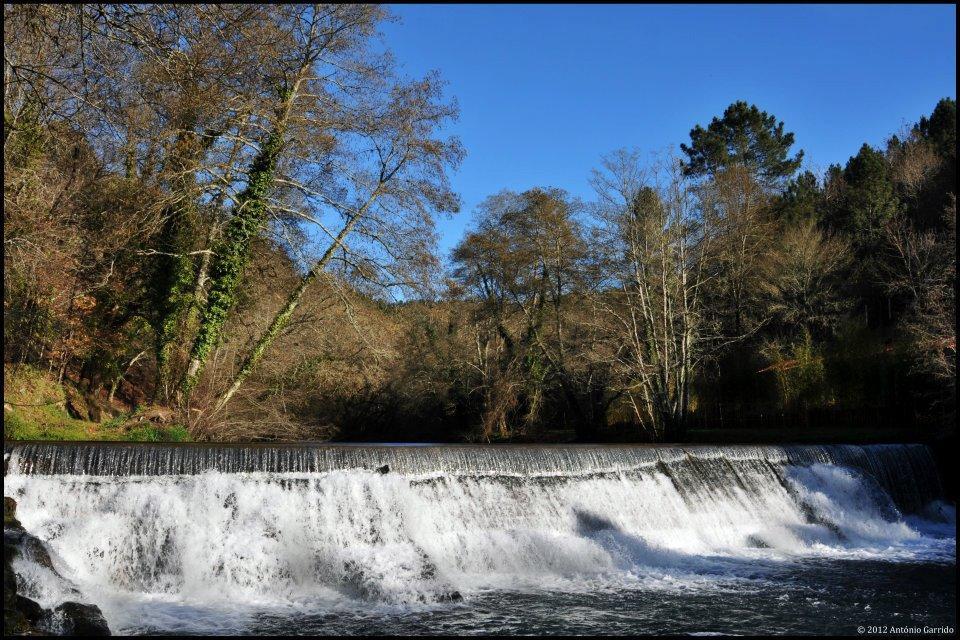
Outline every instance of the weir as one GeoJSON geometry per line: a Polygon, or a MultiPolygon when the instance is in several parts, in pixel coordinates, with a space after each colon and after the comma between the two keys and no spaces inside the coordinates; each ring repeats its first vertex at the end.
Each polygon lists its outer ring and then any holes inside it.
{"type": "Polygon", "coordinates": [[[914,511],[942,494],[936,466],[928,447],[919,444],[754,446],[750,445],[447,445],[261,444],[194,444],[5,442],[5,454],[16,473],[31,475],[162,476],[193,475],[207,471],[226,473],[318,473],[342,470],[379,470],[402,474],[503,475],[578,475],[629,472],[664,464],[678,475],[686,475],[687,467],[708,464],[733,467],[762,463],[780,466],[806,466],[817,463],[856,468],[877,482],[903,510],[914,511]]]}
{"type": "MultiPolygon", "coordinates": [[[[155,609],[130,603],[184,602],[218,611],[229,605],[282,606],[305,602],[373,602],[392,606],[446,602],[489,589],[567,589],[585,585],[630,583],[657,575],[670,582],[756,574],[760,563],[798,558],[867,557],[954,562],[956,544],[951,532],[928,536],[910,514],[929,518],[941,490],[931,452],[923,445],[737,446],[688,446],[214,445],[5,443],[5,494],[14,498],[22,525],[47,544],[70,585],[61,585],[42,568],[20,558],[15,566],[27,594],[47,607],[69,598],[75,585],[103,610],[112,627],[135,628],[142,613],[155,609]]],[[[950,507],[935,507],[941,531],[952,528],[950,507]]]]}

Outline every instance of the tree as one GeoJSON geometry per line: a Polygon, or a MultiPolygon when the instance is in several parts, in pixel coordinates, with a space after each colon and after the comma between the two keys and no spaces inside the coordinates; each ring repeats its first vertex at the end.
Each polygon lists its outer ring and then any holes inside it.
{"type": "Polygon", "coordinates": [[[859,255],[863,256],[875,249],[882,236],[884,225],[897,213],[899,206],[886,158],[882,152],[864,144],[856,156],[851,157],[842,172],[843,184],[839,201],[829,212],[825,221],[827,226],[851,236],[859,255]]]}
{"type": "Polygon", "coordinates": [[[599,319],[608,321],[607,337],[617,383],[626,395],[636,420],[658,441],[678,439],[682,434],[689,408],[691,379],[716,336],[706,325],[704,298],[710,278],[708,266],[712,236],[705,227],[695,190],[676,158],[667,157],[661,165],[648,169],[641,167],[638,153],[621,150],[604,159],[603,169],[595,172],[593,182],[601,203],[604,245],[610,258],[606,265],[610,286],[598,290],[593,299],[599,319]]]}
{"type": "Polygon", "coordinates": [[[522,422],[529,427],[536,423],[549,385],[557,383],[574,413],[578,429],[592,427],[577,389],[569,359],[570,344],[564,303],[580,281],[581,263],[585,254],[583,231],[575,216],[577,205],[562,190],[535,188],[522,193],[505,191],[489,198],[480,205],[477,229],[466,236],[453,252],[454,277],[481,301],[474,323],[477,340],[477,361],[474,366],[481,373],[486,409],[483,419],[483,437],[489,438],[496,432],[502,437],[508,437],[513,430],[510,422],[516,409],[523,408],[522,422]]]}
{"type": "Polygon", "coordinates": [[[141,66],[137,78],[163,130],[170,130],[172,139],[157,152],[156,176],[150,176],[170,195],[163,212],[164,222],[156,240],[151,283],[151,322],[154,326],[157,375],[155,391],[169,402],[173,384],[182,376],[180,352],[191,334],[210,264],[212,237],[219,228],[226,188],[211,177],[231,176],[244,136],[245,115],[251,112],[258,96],[259,80],[252,72],[261,50],[247,24],[265,18],[257,8],[188,6],[167,8],[157,23],[161,29],[135,31],[139,47],[151,47],[156,53],[141,66]]]}
{"type": "MultiPolygon", "coordinates": [[[[74,361],[81,361],[80,377],[95,386],[101,373],[127,357],[122,353],[112,353],[117,334],[127,332],[143,311],[141,293],[147,267],[138,257],[161,222],[159,203],[166,195],[150,181],[135,185],[133,162],[121,161],[131,131],[141,131],[143,113],[122,107],[129,99],[136,63],[149,53],[137,54],[129,41],[129,28],[121,29],[114,22],[121,8],[72,7],[47,5],[11,6],[5,7],[5,116],[5,245],[17,266],[5,262],[5,281],[13,284],[11,303],[34,317],[27,323],[48,322],[49,337],[28,329],[38,341],[38,353],[57,360],[60,380],[74,361]],[[49,276],[28,266],[35,251],[43,256],[49,276]],[[49,304],[34,304],[41,298],[49,304]],[[42,238],[48,230],[55,234],[42,238]]],[[[154,126],[144,150],[164,137],[166,129],[154,126]]]]}
{"type": "Polygon", "coordinates": [[[350,5],[310,5],[306,6],[279,6],[270,14],[275,32],[275,48],[268,59],[262,63],[268,85],[273,85],[267,113],[262,114],[266,131],[250,164],[244,189],[235,200],[232,214],[214,250],[215,257],[210,267],[210,285],[198,330],[191,349],[189,364],[180,390],[187,395],[197,384],[203,366],[221,340],[223,328],[234,305],[248,259],[251,240],[263,230],[268,218],[268,197],[274,187],[276,170],[286,143],[288,130],[299,109],[302,114],[317,113],[319,117],[309,119],[316,141],[322,144],[330,140],[330,134],[349,105],[336,103],[339,74],[361,82],[360,91],[367,90],[376,70],[363,62],[364,45],[383,14],[379,7],[350,5]],[[327,76],[321,74],[323,64],[338,67],[342,72],[327,76]]]}
{"type": "Polygon", "coordinates": [[[787,182],[783,193],[776,198],[773,204],[775,218],[786,225],[802,224],[809,220],[818,221],[824,207],[825,196],[817,178],[811,171],[804,171],[787,182]]]}
{"type": "Polygon", "coordinates": [[[956,132],[957,121],[956,100],[945,98],[938,102],[930,117],[922,117],[912,130],[913,138],[929,145],[929,150],[924,156],[935,156],[936,162],[928,160],[924,165],[930,168],[932,173],[915,196],[915,204],[910,216],[924,229],[936,228],[940,232],[948,231],[943,225],[941,212],[951,205],[951,194],[956,194],[956,179],[957,175],[956,152],[957,145],[956,132]]]}
{"type": "MultiPolygon", "coordinates": [[[[757,316],[762,307],[757,302],[758,285],[761,278],[761,266],[776,233],[776,208],[771,207],[773,196],[798,169],[804,156],[802,151],[789,156],[795,135],[784,131],[784,124],[755,106],[741,101],[729,105],[721,118],[714,117],[706,129],[698,125],[690,131],[690,145],[680,144],[688,159],[682,163],[684,176],[701,180],[699,186],[704,215],[711,218],[711,228],[724,238],[713,245],[717,255],[711,262],[716,271],[715,305],[724,317],[728,335],[731,339],[741,339],[758,329],[764,319],[757,316]]],[[[801,178],[803,189],[809,188],[809,178],[801,178]]]]}
{"type": "Polygon", "coordinates": [[[951,98],[943,98],[938,103],[929,117],[923,116],[913,129],[925,139],[931,141],[936,147],[941,156],[956,155],[957,140],[956,136],[957,118],[956,100],[951,98]]]}
{"type": "Polygon", "coordinates": [[[890,259],[885,262],[885,283],[892,294],[905,295],[909,304],[902,324],[915,345],[915,370],[928,374],[941,385],[955,403],[956,371],[956,221],[955,198],[944,213],[943,231],[920,230],[903,214],[892,218],[885,228],[885,250],[890,259]]]}
{"type": "Polygon", "coordinates": [[[837,194],[825,213],[823,221],[827,229],[849,238],[855,260],[855,266],[850,283],[851,295],[859,299],[866,322],[892,322],[892,299],[880,284],[883,258],[882,247],[885,226],[902,208],[893,183],[887,158],[883,153],[864,143],[857,155],[849,159],[841,174],[835,176],[835,183],[827,186],[837,194]]]}
{"type": "MultiPolygon", "coordinates": [[[[371,254],[351,249],[351,233],[358,233],[384,251],[397,264],[404,263],[404,258],[394,258],[392,252],[414,247],[421,256],[430,248],[415,241],[405,246],[398,238],[403,232],[421,231],[412,238],[432,238],[433,214],[455,212],[459,202],[447,183],[446,169],[457,167],[463,154],[457,139],[435,138],[436,130],[448,119],[456,116],[456,106],[442,103],[439,86],[433,78],[421,81],[393,86],[388,102],[372,121],[365,121],[360,133],[368,146],[359,150],[364,157],[377,156],[372,168],[355,172],[356,181],[350,185],[350,198],[345,202],[326,200],[343,219],[341,228],[330,240],[326,249],[308,270],[246,356],[226,391],[218,398],[215,409],[222,409],[238,390],[279,334],[288,323],[307,289],[337,256],[369,280],[376,279],[378,269],[390,273],[390,269],[371,254]],[[349,259],[359,256],[364,260],[349,259]]],[[[296,186],[313,193],[305,184],[296,186]]]]}
{"type": "Polygon", "coordinates": [[[765,277],[762,284],[766,304],[774,326],[789,337],[796,337],[806,333],[821,339],[828,337],[849,307],[842,288],[842,279],[851,261],[850,247],[843,239],[829,236],[817,226],[814,220],[806,220],[787,227],[777,249],[764,266],[765,277]]]}
{"type": "Polygon", "coordinates": [[[728,168],[736,166],[744,167],[762,185],[768,189],[776,188],[799,168],[803,157],[803,150],[790,157],[789,151],[794,142],[794,133],[784,132],[784,122],[777,122],[776,117],[742,101],[738,101],[726,108],[721,118],[714,117],[706,129],[697,124],[690,132],[690,145],[681,144],[681,148],[688,158],[684,165],[684,174],[691,177],[713,176],[728,168]]]}
{"type": "Polygon", "coordinates": [[[696,185],[698,206],[706,227],[714,240],[710,245],[711,256],[708,262],[713,283],[705,294],[709,301],[707,307],[722,328],[730,344],[743,341],[761,328],[767,319],[760,297],[765,265],[775,246],[780,224],[773,217],[771,198],[743,167],[732,167],[724,170],[710,181],[696,185]]]}

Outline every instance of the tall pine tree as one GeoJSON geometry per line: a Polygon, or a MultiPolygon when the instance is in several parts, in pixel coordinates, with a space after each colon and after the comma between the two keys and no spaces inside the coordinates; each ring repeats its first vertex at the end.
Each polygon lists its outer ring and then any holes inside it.
{"type": "Polygon", "coordinates": [[[755,177],[759,183],[774,190],[795,173],[800,166],[803,156],[802,150],[790,157],[789,153],[794,141],[794,133],[784,132],[784,122],[777,122],[776,117],[760,110],[757,106],[738,101],[730,105],[720,118],[714,117],[706,129],[697,124],[690,132],[691,145],[681,144],[681,149],[689,157],[683,168],[686,175],[696,177],[716,175],[719,171],[732,166],[745,166],[755,177]]]}

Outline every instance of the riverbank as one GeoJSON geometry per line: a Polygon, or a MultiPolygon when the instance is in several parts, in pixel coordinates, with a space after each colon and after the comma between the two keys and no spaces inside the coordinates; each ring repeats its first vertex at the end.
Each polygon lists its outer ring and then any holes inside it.
{"type": "Polygon", "coordinates": [[[84,392],[68,382],[60,383],[45,372],[31,367],[4,367],[4,440],[96,441],[182,442],[190,440],[190,434],[184,425],[164,421],[172,412],[158,408],[133,408],[99,393],[84,392]]]}
{"type": "MultiPolygon", "coordinates": [[[[4,367],[4,439],[14,441],[119,441],[142,442],[189,442],[193,439],[187,427],[174,421],[172,408],[152,405],[131,406],[104,393],[84,392],[68,381],[61,383],[44,371],[28,366],[4,367]]],[[[734,420],[718,421],[713,428],[700,419],[678,442],[709,444],[830,444],[925,443],[937,449],[956,440],[951,425],[934,428],[930,424],[916,425],[908,419],[879,421],[865,414],[862,420],[851,420],[849,411],[839,416],[825,415],[815,426],[797,423],[796,417],[769,417],[764,421],[734,420]]],[[[583,442],[610,444],[645,444],[650,442],[644,431],[631,424],[619,423],[597,432],[594,440],[580,442],[572,429],[555,428],[496,442],[500,444],[569,444],[583,442]]],[[[453,444],[466,442],[465,434],[460,432],[424,433],[414,439],[406,432],[396,433],[372,431],[362,434],[348,432],[332,439],[310,438],[314,440],[374,443],[383,442],[429,442],[453,444]]]]}

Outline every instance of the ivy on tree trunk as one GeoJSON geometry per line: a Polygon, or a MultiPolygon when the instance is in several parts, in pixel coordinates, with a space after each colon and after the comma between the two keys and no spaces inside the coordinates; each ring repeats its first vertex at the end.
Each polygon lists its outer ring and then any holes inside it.
{"type": "Polygon", "coordinates": [[[235,305],[237,292],[246,266],[249,260],[250,243],[265,223],[267,211],[266,198],[273,184],[277,160],[283,148],[285,131],[295,95],[295,89],[283,89],[280,93],[282,107],[272,131],[251,164],[248,185],[238,197],[232,216],[215,247],[210,270],[211,285],[197,334],[192,346],[188,368],[181,385],[181,391],[188,395],[196,385],[204,365],[215,347],[219,344],[228,315],[235,305]]]}

